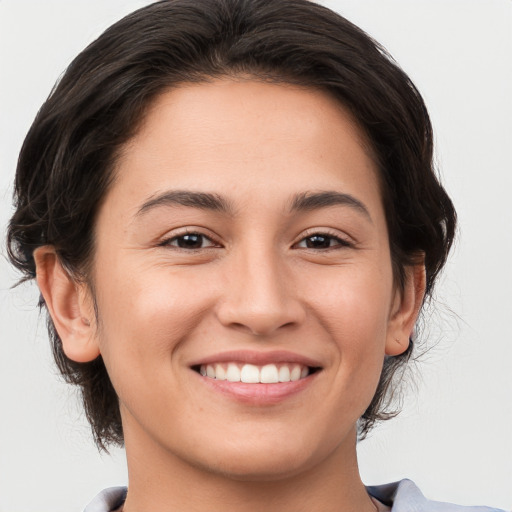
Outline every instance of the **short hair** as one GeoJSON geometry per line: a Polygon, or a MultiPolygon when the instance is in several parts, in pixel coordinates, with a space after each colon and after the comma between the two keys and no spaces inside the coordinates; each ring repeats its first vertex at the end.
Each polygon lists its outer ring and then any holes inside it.
{"type": "MultiPolygon", "coordinates": [[[[22,146],[16,174],[14,197],[16,209],[8,228],[8,255],[27,280],[35,277],[34,249],[51,244],[63,264],[75,278],[90,284],[88,277],[94,253],[94,226],[100,204],[112,182],[116,160],[124,144],[136,133],[152,101],[163,92],[179,84],[246,75],[258,80],[293,84],[325,90],[347,108],[366,137],[378,170],[388,230],[393,272],[397,284],[403,286],[406,267],[423,259],[426,269],[426,298],[430,297],[438,274],[445,262],[454,237],[456,216],[453,204],[440,183],[433,164],[433,135],[428,113],[418,90],[382,46],[346,19],[327,8],[307,0],[165,0],[141,8],[111,26],[74,59],[38,113],[22,146]]],[[[48,328],[56,362],[65,380],[80,387],[85,411],[98,446],[105,449],[110,444],[123,444],[123,437],[118,398],[111,383],[101,356],[89,363],[78,363],[67,358],[49,314],[48,328]]],[[[396,415],[393,400],[397,373],[411,357],[412,341],[406,353],[385,359],[376,394],[359,422],[359,436],[364,437],[376,422],[396,415]]]]}

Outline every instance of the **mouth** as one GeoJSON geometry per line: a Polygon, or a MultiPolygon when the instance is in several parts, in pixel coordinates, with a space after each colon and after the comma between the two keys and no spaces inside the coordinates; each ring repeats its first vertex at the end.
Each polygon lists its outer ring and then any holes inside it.
{"type": "Polygon", "coordinates": [[[228,362],[204,364],[193,366],[192,369],[204,377],[215,380],[235,383],[239,382],[249,384],[273,384],[295,382],[306,378],[314,373],[318,372],[320,368],[297,363],[288,362],[260,365],[245,363],[234,362],[228,362]]]}
{"type": "Polygon", "coordinates": [[[209,390],[242,404],[252,406],[275,406],[311,388],[323,369],[320,360],[285,350],[260,351],[248,350],[234,350],[203,357],[199,360],[192,361],[189,367],[209,390]]]}

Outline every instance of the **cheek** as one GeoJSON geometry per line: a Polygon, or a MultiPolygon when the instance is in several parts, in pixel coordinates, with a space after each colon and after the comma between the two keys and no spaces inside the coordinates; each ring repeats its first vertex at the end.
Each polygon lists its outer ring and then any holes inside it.
{"type": "Polygon", "coordinates": [[[333,353],[332,364],[336,371],[339,384],[336,388],[343,394],[344,402],[348,399],[364,410],[372,397],[381,374],[387,336],[393,286],[391,263],[385,271],[379,265],[359,267],[355,266],[335,269],[327,269],[331,274],[329,279],[317,277],[317,282],[323,285],[309,288],[309,303],[314,314],[327,334],[333,353]]]}
{"type": "Polygon", "coordinates": [[[116,360],[116,364],[129,365],[133,368],[137,366],[142,367],[155,358],[171,359],[174,351],[186,337],[201,322],[201,318],[209,308],[212,292],[203,284],[199,289],[197,280],[186,273],[179,274],[159,269],[140,269],[130,275],[111,268],[98,275],[98,282],[103,284],[97,291],[97,296],[100,324],[100,343],[101,351],[107,364],[109,359],[116,360]]]}
{"type": "Polygon", "coordinates": [[[204,305],[209,293],[199,294],[189,279],[180,279],[168,272],[156,272],[140,271],[128,279],[116,278],[113,268],[97,278],[102,284],[97,297],[100,323],[99,336],[100,350],[113,385],[123,407],[130,411],[145,410],[157,420],[165,424],[165,408],[162,404],[169,400],[176,401],[173,389],[177,386],[175,379],[179,378],[180,348],[201,321],[201,317],[208,308],[204,305]],[[158,394],[154,392],[163,387],[166,392],[158,394]]]}
{"type": "Polygon", "coordinates": [[[329,331],[333,334],[333,338],[349,345],[354,345],[363,348],[361,342],[372,345],[372,341],[378,344],[386,334],[390,312],[393,285],[390,263],[387,272],[379,265],[352,265],[344,267],[323,269],[319,268],[316,275],[309,275],[304,284],[305,292],[310,306],[329,331]]]}

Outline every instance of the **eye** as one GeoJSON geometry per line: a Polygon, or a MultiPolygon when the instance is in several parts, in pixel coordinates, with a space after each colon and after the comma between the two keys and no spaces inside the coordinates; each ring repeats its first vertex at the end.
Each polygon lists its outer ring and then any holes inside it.
{"type": "Polygon", "coordinates": [[[160,245],[165,246],[169,246],[176,247],[182,249],[194,250],[208,248],[218,246],[211,239],[204,235],[200,233],[186,233],[181,235],[173,237],[162,242],[160,245]]]}
{"type": "Polygon", "coordinates": [[[338,237],[332,235],[321,233],[314,233],[304,238],[299,242],[295,246],[299,248],[314,249],[322,250],[331,249],[337,247],[350,247],[351,245],[349,242],[338,237]]]}

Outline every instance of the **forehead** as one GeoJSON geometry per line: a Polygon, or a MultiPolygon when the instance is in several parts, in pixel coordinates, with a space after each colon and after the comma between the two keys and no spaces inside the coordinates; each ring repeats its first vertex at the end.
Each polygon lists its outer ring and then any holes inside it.
{"type": "Polygon", "coordinates": [[[379,195],[376,167],[368,151],[364,136],[346,108],[330,94],[321,90],[285,84],[268,83],[252,80],[226,80],[184,84],[163,93],[152,103],[136,136],[126,144],[117,163],[117,179],[114,189],[131,197],[134,203],[140,202],[141,194],[149,195],[169,189],[179,189],[222,192],[223,194],[247,192],[253,196],[269,197],[279,190],[290,195],[312,190],[351,188],[357,183],[379,195]]]}
{"type": "Polygon", "coordinates": [[[208,141],[212,144],[232,142],[240,143],[244,140],[254,147],[254,135],[260,142],[269,141],[277,135],[269,128],[278,128],[290,138],[304,138],[325,137],[335,124],[338,129],[350,131],[350,135],[366,152],[369,145],[362,131],[346,107],[329,92],[323,89],[278,82],[267,82],[247,77],[212,80],[205,82],[181,84],[157,96],[148,109],[140,130],[132,142],[148,142],[148,137],[157,142],[158,135],[163,135],[162,126],[176,137],[191,138],[191,143],[202,137],[202,142],[208,141]],[[227,134],[228,140],[222,137],[227,134]],[[250,133],[251,137],[243,137],[250,133]]]}

